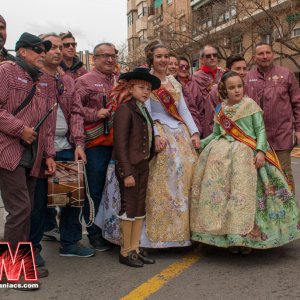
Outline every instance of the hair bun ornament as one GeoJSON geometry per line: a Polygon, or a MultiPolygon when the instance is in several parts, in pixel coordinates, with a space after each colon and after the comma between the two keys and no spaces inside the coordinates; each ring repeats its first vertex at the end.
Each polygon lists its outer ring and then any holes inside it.
{"type": "Polygon", "coordinates": [[[145,52],[146,57],[147,55],[150,52],[148,51],[152,51],[152,48],[157,45],[162,45],[162,44],[161,40],[157,39],[155,39],[147,43],[147,45],[146,45],[144,50],[145,52]]]}

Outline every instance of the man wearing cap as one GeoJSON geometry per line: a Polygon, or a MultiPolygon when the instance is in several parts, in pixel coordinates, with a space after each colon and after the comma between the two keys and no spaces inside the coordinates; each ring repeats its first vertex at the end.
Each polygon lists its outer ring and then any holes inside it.
{"type": "MultiPolygon", "coordinates": [[[[86,167],[90,193],[93,200],[96,212],[98,211],[102,196],[106,175],[107,168],[112,155],[113,135],[112,122],[112,118],[113,103],[104,98],[110,94],[116,80],[114,73],[117,57],[117,51],[114,45],[110,43],[102,43],[95,46],[93,54],[93,59],[95,67],[94,70],[78,78],[75,83],[76,90],[80,95],[83,108],[85,123],[87,167],[86,167]],[[112,108],[111,110],[105,107],[112,108]]],[[[101,229],[94,224],[87,228],[90,243],[97,251],[105,251],[110,249],[110,245],[103,239],[101,229]]],[[[87,223],[89,219],[89,215],[88,202],[84,207],[84,216],[87,223]]]]}
{"type": "Polygon", "coordinates": [[[191,96],[189,100],[189,105],[196,105],[198,114],[198,116],[194,114],[194,110],[191,110],[192,115],[202,137],[205,138],[210,134],[209,123],[208,119],[210,118],[209,107],[210,104],[206,101],[208,93],[210,92],[214,85],[218,84],[223,72],[223,70],[217,66],[218,62],[217,54],[217,50],[214,46],[206,45],[201,49],[200,54],[200,58],[201,66],[198,71],[193,74],[191,82],[189,87],[191,96]]]}
{"type": "Polygon", "coordinates": [[[87,71],[84,67],[82,62],[80,60],[76,53],[76,50],[77,44],[74,37],[71,32],[68,31],[67,33],[61,33],[60,36],[62,40],[63,44],[63,48],[62,52],[63,54],[63,59],[61,63],[62,64],[60,64],[64,71],[74,79],[75,79],[87,73],[87,71]]]}
{"type": "MultiPolygon", "coordinates": [[[[79,159],[86,160],[84,151],[85,141],[83,123],[82,107],[79,95],[75,93],[75,88],[73,79],[61,71],[59,67],[62,59],[62,49],[63,47],[61,38],[55,33],[40,35],[43,41],[51,41],[52,45],[51,49],[47,52],[42,70],[43,74],[40,79],[40,83],[47,88],[48,98],[58,102],[58,106],[57,111],[50,116],[51,123],[55,124],[55,133],[54,142],[56,153],[56,160],[61,161],[76,161],[79,159]]],[[[60,256],[66,256],[89,257],[94,255],[95,250],[78,245],[77,242],[82,239],[82,227],[79,220],[80,208],[66,207],[61,210],[60,226],[61,240],[60,256]]],[[[35,252],[36,264],[42,267],[45,263],[40,253],[42,248],[40,243],[43,236],[45,217],[47,209],[47,178],[38,178],[35,193],[35,201],[31,219],[31,223],[30,240],[33,244],[35,252]]]]}
{"type": "Polygon", "coordinates": [[[0,154],[0,188],[5,208],[8,213],[4,233],[4,240],[9,242],[14,251],[19,242],[28,241],[30,228],[30,216],[32,209],[36,178],[39,174],[41,165],[42,157],[45,156],[47,169],[50,174],[55,173],[55,162],[53,158],[55,156],[53,131],[47,118],[36,133],[34,128],[51,108],[47,98],[45,88],[39,84],[40,69],[43,65],[45,54],[51,47],[51,41],[43,41],[39,38],[29,33],[23,33],[16,44],[16,64],[4,64],[0,66],[0,154]]]}
{"type": "Polygon", "coordinates": [[[6,22],[2,15],[0,15],[0,62],[8,60],[14,61],[15,59],[13,55],[9,54],[7,50],[4,47],[6,40],[7,35],[6,30],[6,22]]]}

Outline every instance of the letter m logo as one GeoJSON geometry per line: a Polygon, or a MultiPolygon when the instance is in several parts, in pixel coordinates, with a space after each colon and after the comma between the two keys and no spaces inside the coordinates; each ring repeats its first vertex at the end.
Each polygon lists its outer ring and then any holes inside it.
{"type": "Polygon", "coordinates": [[[19,281],[21,273],[23,271],[25,281],[33,282],[38,280],[32,244],[31,242],[19,242],[16,251],[13,256],[9,242],[0,242],[0,283],[3,279],[3,275],[7,275],[6,276],[7,281],[19,281]]]}

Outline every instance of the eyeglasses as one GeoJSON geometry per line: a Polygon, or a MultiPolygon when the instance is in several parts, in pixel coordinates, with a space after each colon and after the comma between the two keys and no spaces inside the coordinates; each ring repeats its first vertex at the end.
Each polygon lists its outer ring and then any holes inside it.
{"type": "Polygon", "coordinates": [[[64,93],[65,87],[64,89],[64,84],[62,80],[60,75],[58,74],[55,75],[56,84],[56,88],[59,95],[61,95],[64,93]]]}
{"type": "Polygon", "coordinates": [[[187,70],[191,67],[188,65],[184,65],[180,64],[179,67],[180,70],[187,70]]]}
{"type": "Polygon", "coordinates": [[[40,54],[44,52],[45,53],[47,53],[46,49],[38,46],[32,46],[34,47],[29,47],[29,49],[30,49],[35,52],[35,53],[40,54]]]}
{"type": "Polygon", "coordinates": [[[75,48],[77,47],[77,43],[75,42],[72,42],[68,43],[63,43],[64,48],[69,48],[71,45],[74,49],[75,48]]]}
{"type": "Polygon", "coordinates": [[[211,54],[202,55],[207,59],[212,58],[216,58],[217,57],[217,53],[213,53],[211,54]]]}
{"type": "Polygon", "coordinates": [[[110,58],[113,60],[115,60],[119,57],[115,54],[111,54],[103,53],[101,54],[97,54],[93,55],[96,57],[100,57],[106,60],[108,60],[110,58]]]}

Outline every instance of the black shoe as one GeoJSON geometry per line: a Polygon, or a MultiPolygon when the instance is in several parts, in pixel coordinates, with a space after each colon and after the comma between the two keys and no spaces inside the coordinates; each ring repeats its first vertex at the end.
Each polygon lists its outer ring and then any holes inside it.
{"type": "Polygon", "coordinates": [[[48,277],[49,273],[48,269],[47,269],[44,267],[37,267],[37,274],[38,278],[41,278],[48,277]]]}
{"type": "Polygon", "coordinates": [[[140,249],[140,252],[139,253],[135,252],[138,256],[139,259],[145,264],[154,264],[155,262],[155,260],[150,258],[149,258],[147,253],[144,249],[140,249]]]}
{"type": "Polygon", "coordinates": [[[123,264],[127,265],[131,267],[143,267],[143,263],[139,258],[136,252],[129,252],[127,257],[122,256],[120,252],[119,255],[119,262],[123,264]]]}
{"type": "Polygon", "coordinates": [[[97,235],[90,238],[89,237],[89,242],[92,247],[96,250],[102,252],[111,250],[112,248],[109,242],[104,239],[101,235],[97,235]]]}

